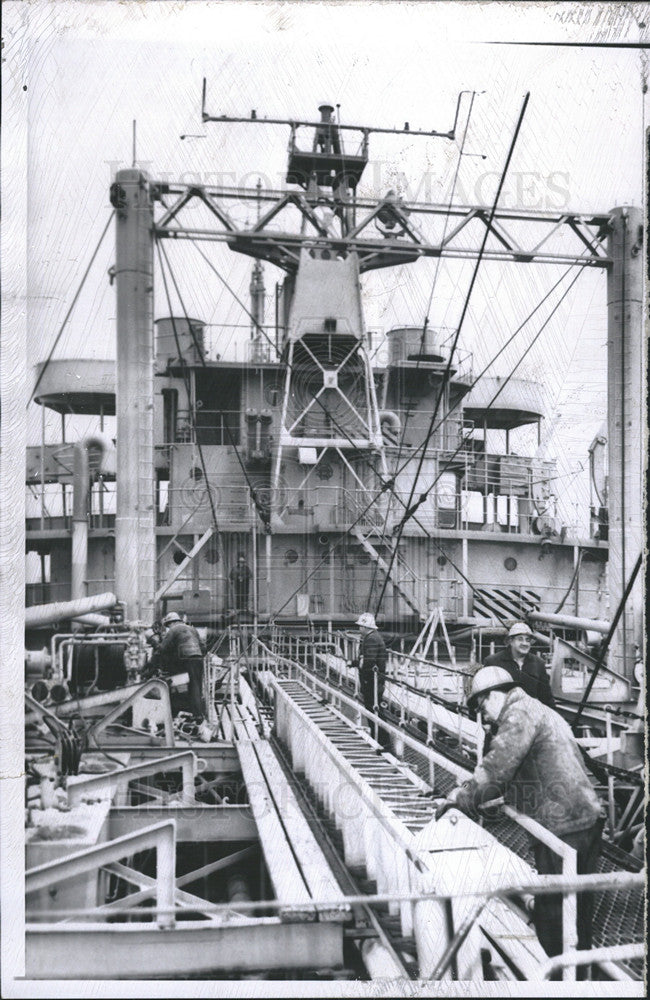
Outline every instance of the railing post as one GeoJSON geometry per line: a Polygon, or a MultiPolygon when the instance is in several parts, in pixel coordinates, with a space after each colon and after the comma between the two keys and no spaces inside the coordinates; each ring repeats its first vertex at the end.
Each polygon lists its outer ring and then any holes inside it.
{"type": "MultiPolygon", "coordinates": [[[[563,952],[573,951],[577,946],[577,899],[575,891],[564,893],[562,907],[562,926],[563,952]]],[[[577,851],[567,845],[562,861],[562,873],[568,880],[575,880],[577,872],[577,851]]],[[[566,980],[575,981],[576,977],[576,966],[568,966],[566,980]]]]}
{"type": "Polygon", "coordinates": [[[176,884],[175,867],[176,862],[175,853],[175,838],[174,829],[172,828],[168,831],[163,831],[157,846],[156,873],[156,898],[158,910],[157,920],[158,926],[162,929],[169,929],[175,926],[175,917],[174,913],[176,884]],[[159,912],[167,910],[172,912],[159,912]]]}
{"type": "MultiPolygon", "coordinates": [[[[607,780],[608,788],[608,805],[609,827],[610,836],[613,836],[615,829],[615,811],[614,788],[614,779],[612,774],[610,773],[607,780]]],[[[606,712],[605,718],[606,724],[606,734],[607,764],[613,765],[612,732],[612,720],[610,712],[606,712]]]]}

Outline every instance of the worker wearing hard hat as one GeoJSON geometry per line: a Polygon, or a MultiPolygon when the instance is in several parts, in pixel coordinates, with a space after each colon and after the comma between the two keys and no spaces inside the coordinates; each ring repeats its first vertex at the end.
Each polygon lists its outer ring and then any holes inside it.
{"type": "MultiPolygon", "coordinates": [[[[488,751],[468,781],[437,803],[436,818],[440,818],[451,807],[476,816],[481,805],[505,796],[516,807],[577,850],[577,874],[596,872],[603,822],[601,804],[588,776],[579,747],[566,720],[515,684],[508,670],[497,665],[478,669],[472,680],[468,706],[499,726],[488,751]]],[[[536,898],[534,921],[539,940],[550,957],[562,952],[562,895],[539,894],[536,898]]],[[[593,894],[578,894],[578,949],[590,949],[593,906],[593,894]]],[[[533,838],[532,846],[538,874],[560,874],[563,861],[548,847],[533,838]]]]}
{"type": "Polygon", "coordinates": [[[546,668],[542,659],[531,651],[533,632],[525,622],[515,622],[508,632],[506,648],[500,652],[486,658],[483,666],[498,666],[506,669],[512,678],[526,693],[552,708],[555,704],[546,668]]]}
{"type": "Polygon", "coordinates": [[[176,612],[169,612],[162,621],[165,631],[158,647],[158,652],[162,659],[174,670],[187,673],[189,678],[188,695],[190,710],[198,727],[199,736],[205,741],[210,738],[211,731],[205,719],[205,709],[203,695],[203,651],[197,630],[191,625],[184,622],[176,612]]]}
{"type": "Polygon", "coordinates": [[[387,657],[386,648],[382,637],[377,628],[373,613],[363,613],[355,623],[359,628],[361,635],[360,654],[358,663],[361,694],[364,705],[367,710],[379,714],[385,685],[385,676],[387,657]],[[377,681],[377,701],[375,704],[375,676],[377,681]]]}

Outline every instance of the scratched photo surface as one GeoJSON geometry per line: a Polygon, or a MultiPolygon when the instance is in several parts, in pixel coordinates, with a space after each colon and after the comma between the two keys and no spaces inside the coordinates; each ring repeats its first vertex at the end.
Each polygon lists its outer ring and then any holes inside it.
{"type": "Polygon", "coordinates": [[[2,273],[0,516],[2,993],[7,996],[641,996],[643,991],[644,526],[647,93],[650,3],[272,2],[9,0],[3,4],[2,273]],[[595,888],[593,913],[575,893],[576,866],[595,888]],[[551,960],[574,949],[597,949],[593,967],[573,960],[551,960]],[[572,894],[540,894],[538,874],[572,894]]]}

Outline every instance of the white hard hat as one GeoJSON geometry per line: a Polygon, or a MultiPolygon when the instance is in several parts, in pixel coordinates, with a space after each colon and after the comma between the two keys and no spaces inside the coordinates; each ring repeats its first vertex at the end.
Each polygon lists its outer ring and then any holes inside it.
{"type": "Polygon", "coordinates": [[[371,613],[362,613],[355,623],[357,626],[373,629],[377,628],[374,615],[371,613]]]}
{"type": "Polygon", "coordinates": [[[525,622],[517,622],[513,624],[508,633],[508,639],[520,635],[534,636],[530,627],[525,622]]]}
{"type": "Polygon", "coordinates": [[[468,700],[468,707],[474,710],[477,697],[492,690],[502,689],[507,686],[514,686],[515,683],[510,673],[504,668],[497,666],[489,666],[481,668],[477,671],[472,680],[471,688],[468,700]]]}
{"type": "Polygon", "coordinates": [[[163,620],[163,624],[166,625],[170,624],[174,622],[180,622],[181,619],[178,613],[172,611],[165,616],[163,620]]]}

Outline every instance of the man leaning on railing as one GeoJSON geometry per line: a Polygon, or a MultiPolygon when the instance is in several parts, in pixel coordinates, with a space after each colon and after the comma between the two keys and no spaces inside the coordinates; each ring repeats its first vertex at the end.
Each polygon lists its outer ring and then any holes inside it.
{"type": "MultiPolygon", "coordinates": [[[[567,723],[554,711],[516,686],[510,673],[499,665],[481,668],[474,676],[467,706],[498,726],[488,751],[470,779],[437,804],[436,818],[440,818],[449,808],[455,807],[473,817],[477,816],[479,807],[504,795],[521,812],[541,824],[577,851],[577,874],[594,873],[597,868],[604,817],[600,801],[590,781],[577,743],[567,723]]],[[[539,940],[550,957],[563,952],[562,894],[539,894],[535,900],[534,923],[539,940]]],[[[577,933],[579,950],[589,950],[592,943],[593,893],[579,893],[577,899],[577,933]]],[[[546,845],[533,840],[535,864],[539,874],[560,874],[563,860],[546,845]]],[[[578,969],[578,978],[587,978],[587,966],[578,969]]],[[[561,972],[554,972],[552,978],[561,978],[561,972]]]]}

